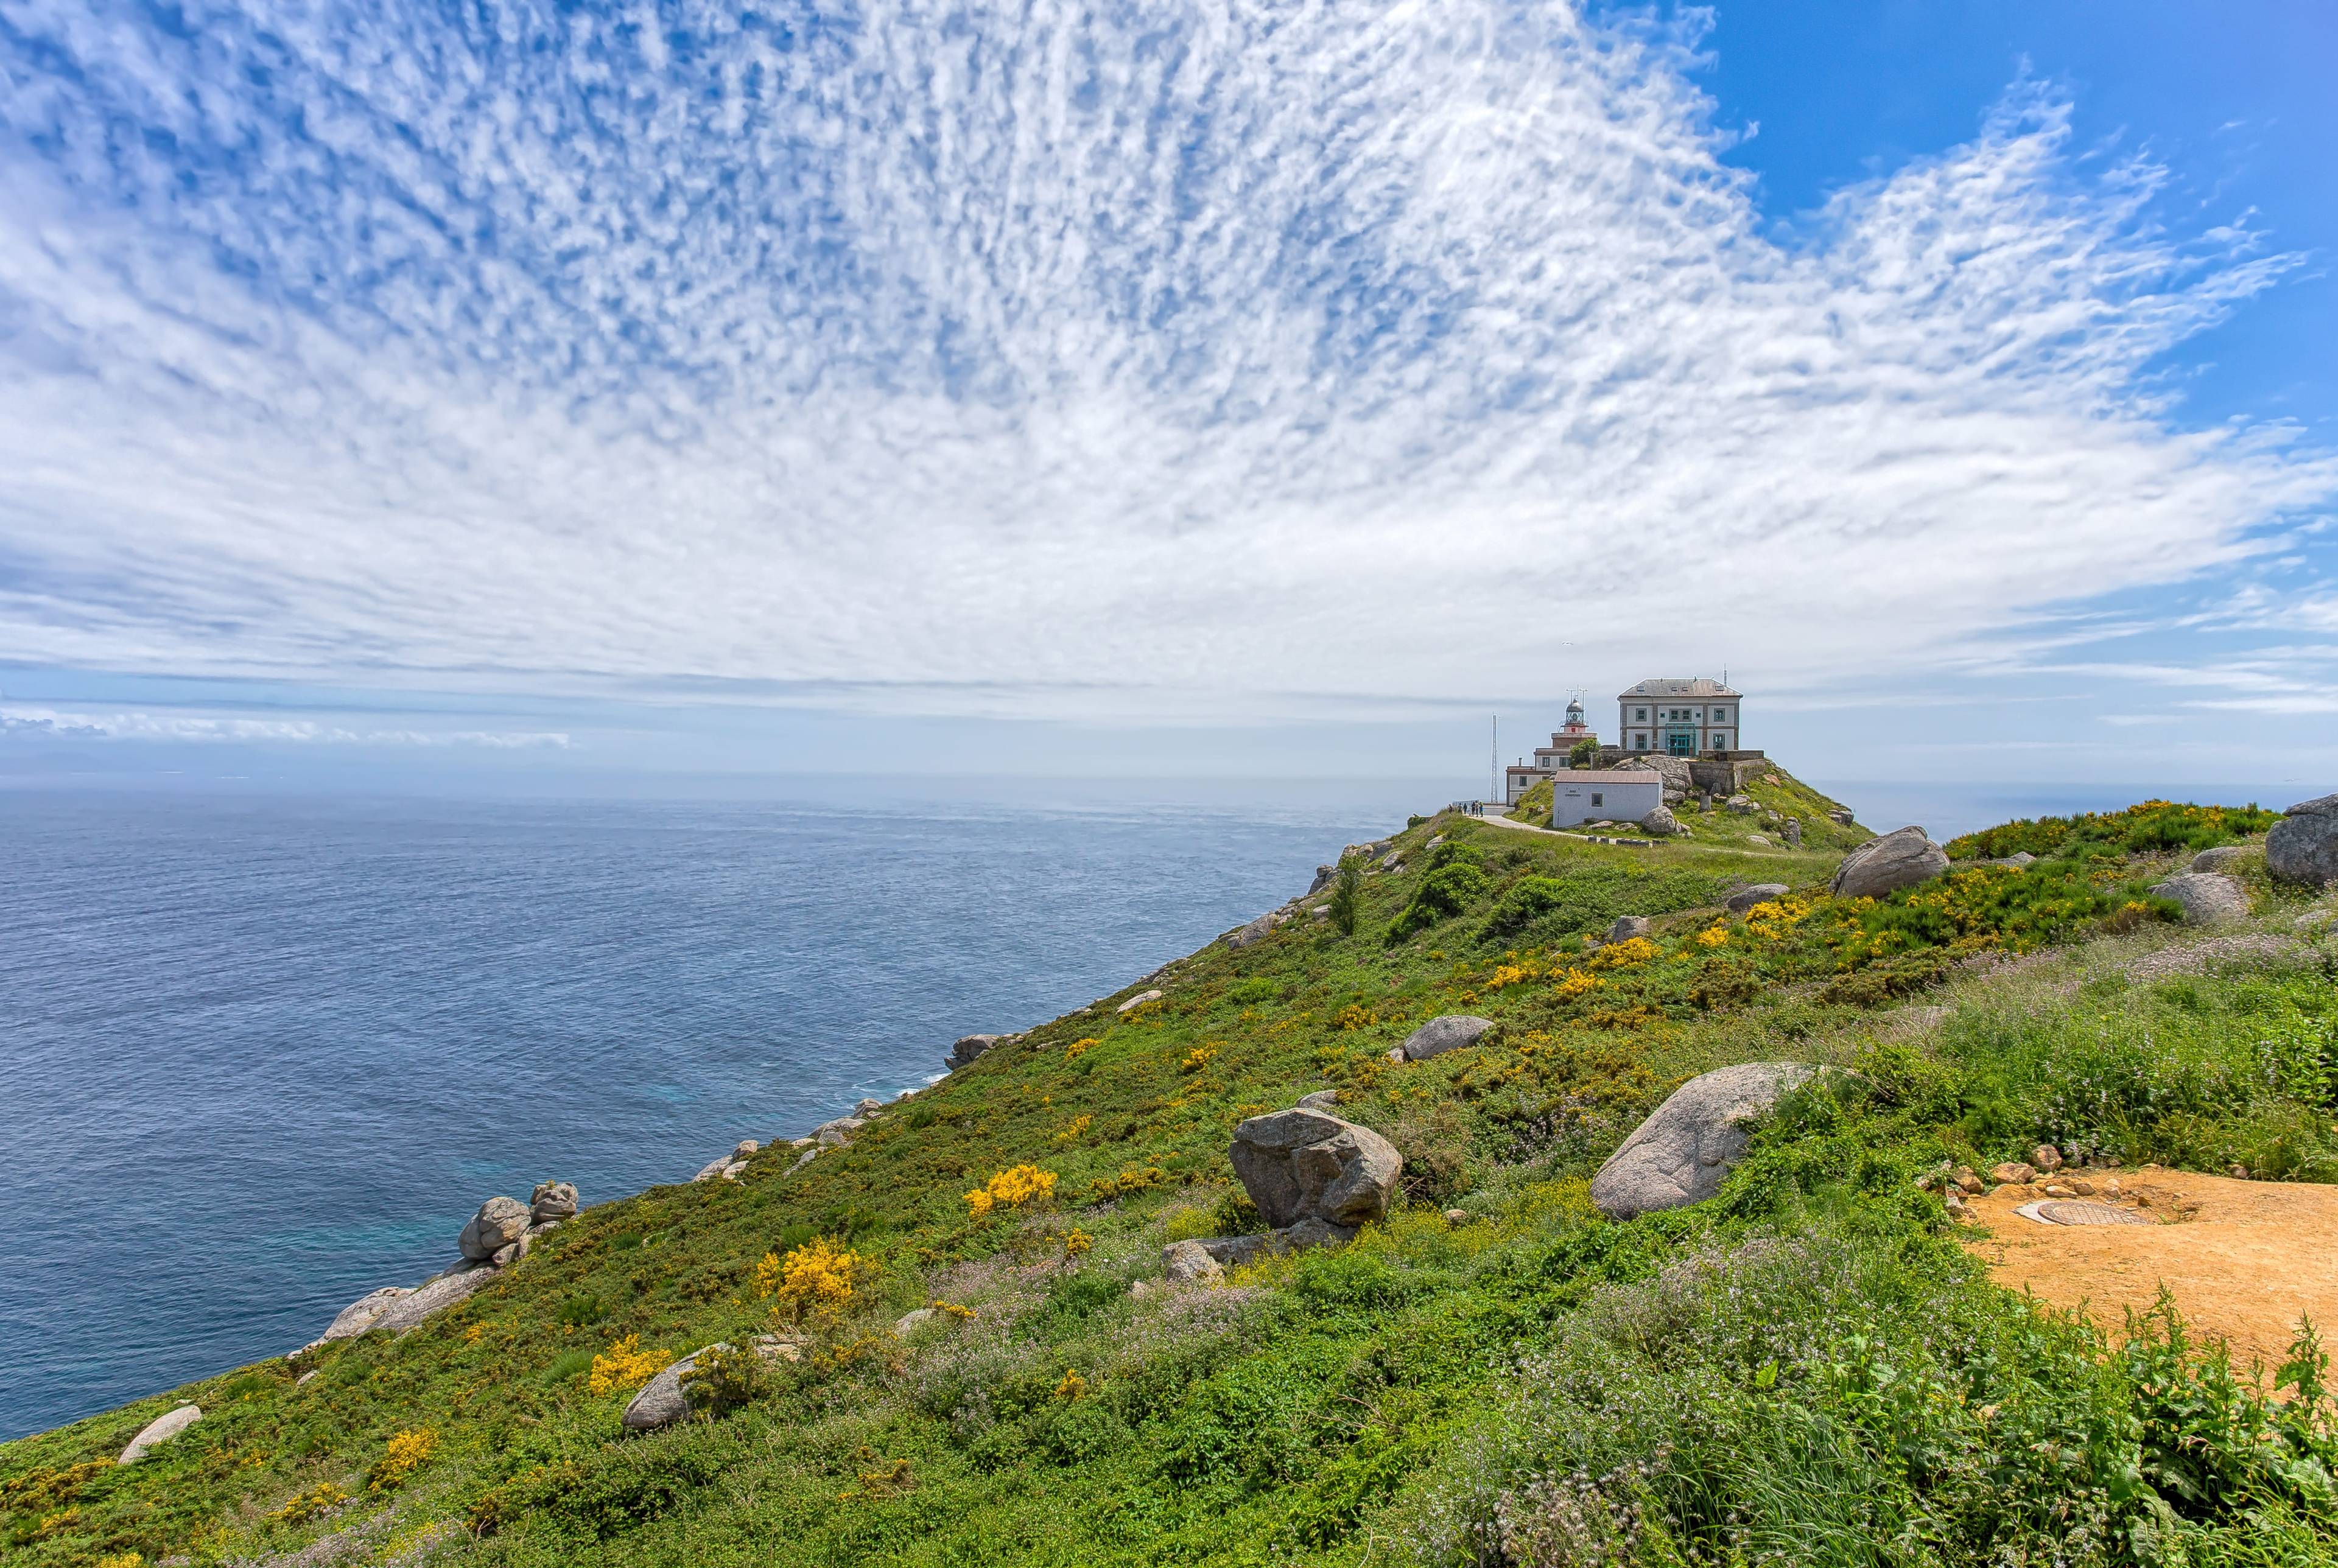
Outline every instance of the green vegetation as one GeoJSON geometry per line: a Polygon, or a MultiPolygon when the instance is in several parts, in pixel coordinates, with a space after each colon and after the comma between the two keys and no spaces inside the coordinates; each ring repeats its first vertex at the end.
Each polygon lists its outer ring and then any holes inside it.
{"type": "Polygon", "coordinates": [[[1001,1044],[794,1174],[790,1149],[758,1156],[742,1181],[666,1187],[584,1210],[496,1285],[398,1341],[378,1334],[221,1377],[0,1448],[0,1561],[30,1564],[253,1559],[339,1534],[352,1560],[520,1564],[1662,1563],[2191,1564],[2338,1562],[2337,1453],[2319,1347],[2306,1335],[2285,1367],[2232,1367],[2166,1309],[2110,1338],[1989,1285],[1919,1175],[1949,1161],[1986,1165],[2048,1139],[2097,1157],[2338,1180],[2338,949],[2290,936],[2303,897],[2256,884],[2260,923],[2284,941],[2196,950],[2146,889],[2198,843],[2258,832],[2244,814],[2151,806],[2147,838],[2066,826],[2031,868],[1975,867],[1881,901],[1827,898],[1831,848],[1751,855],[1701,840],[1627,850],[1442,816],[1399,836],[1400,872],[1342,874],[1352,922],[1295,920],[1241,951],[1214,944],[1152,981],[1166,996],[1122,1014],[1109,997],[1001,1044]],[[1224,1157],[1235,1122],[1325,1086],[1406,1154],[1405,1205],[1345,1250],[1270,1259],[1215,1289],[1161,1288],[1159,1250],[1171,1239],[1258,1230],[1224,1157]],[[1681,1079],[1721,1063],[1784,1056],[1843,1067],[1786,1102],[1715,1201],[1616,1225],[1589,1208],[1586,1180],[1625,1132],[1681,1079]],[[628,1437],[617,1419],[634,1388],[676,1355],[777,1332],[801,1358],[701,1357],[682,1425],[628,1437]],[[1402,1067],[1385,1054],[1422,1020],[1457,1010],[1498,1021],[1483,1044],[1402,1067]],[[141,1425],[190,1398],[205,1419],[133,1468],[107,1463],[141,1425]],[[1795,891],[1735,916],[1715,907],[1732,885],[1769,877],[1795,891]],[[1653,936],[1599,946],[1584,936],[1621,913],[1654,916],[1653,936]]]}
{"type": "Polygon", "coordinates": [[[2280,817],[2257,808],[2199,808],[2152,799],[2117,812],[2019,820],[1953,839],[1946,848],[1952,858],[2003,858],[2024,852],[2036,856],[2121,856],[2157,850],[2201,850],[2264,833],[2280,817]]]}
{"type": "Polygon", "coordinates": [[[1556,788],[1554,780],[1546,779],[1531,787],[1508,813],[1509,818],[1540,827],[1547,827],[1551,822],[1555,800],[1556,788]]]}

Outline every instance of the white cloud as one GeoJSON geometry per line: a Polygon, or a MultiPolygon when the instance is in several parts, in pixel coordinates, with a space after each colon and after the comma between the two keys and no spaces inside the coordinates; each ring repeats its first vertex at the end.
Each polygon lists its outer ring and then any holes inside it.
{"type": "Polygon", "coordinates": [[[0,132],[0,658],[104,668],[526,685],[586,678],[815,682],[964,710],[1229,711],[1370,695],[1431,702],[1581,666],[1732,671],[1773,690],[1930,668],[2058,606],[2245,559],[2262,531],[2338,490],[2338,465],[2279,427],[2176,428],[2150,365],[2284,270],[2237,230],[2183,240],[2152,226],[2148,166],[2078,178],[2061,107],[2022,85],[1972,143],[1840,195],[1803,251],[1764,239],[1743,178],[1720,164],[1681,41],[1483,1],[1085,14],[1042,4],[1008,21],[879,3],[849,22],[670,7],[664,24],[502,12],[459,28],[434,10],[198,5],[166,35],[118,0],[0,0],[24,43],[0,132]]]}
{"type": "Polygon", "coordinates": [[[143,711],[90,712],[12,707],[0,709],[0,736],[149,741],[427,748],[481,748],[492,750],[567,749],[573,744],[567,733],[553,731],[433,730],[362,729],[304,720],[257,719],[241,715],[158,714],[143,711]]]}

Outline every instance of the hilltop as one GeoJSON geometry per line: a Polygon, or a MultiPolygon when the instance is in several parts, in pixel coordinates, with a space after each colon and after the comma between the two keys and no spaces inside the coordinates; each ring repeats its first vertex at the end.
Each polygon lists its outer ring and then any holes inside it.
{"type": "Polygon", "coordinates": [[[1826,879],[1861,830],[1782,774],[1771,808],[1813,812],[1803,848],[1750,843],[1761,818],[1687,816],[1687,838],[1626,848],[1441,814],[1348,854],[1350,895],[1336,882],[1046,1025],[965,1049],[948,1078],[801,1148],[754,1150],[723,1173],[586,1208],[410,1333],[371,1332],[202,1382],[0,1448],[0,1546],[9,1563],[2205,1563],[2338,1561],[2331,1412],[2310,1333],[2262,1379],[2191,1338],[2179,1302],[2108,1325],[2042,1308],[1989,1282],[1985,1218],[1962,1190],[1995,1184],[2001,1210],[2050,1164],[2092,1187],[2147,1164],[2272,1183],[2338,1181],[2338,1000],[2330,900],[2267,876],[2268,813],[2146,802],[2121,814],[2019,824],[1948,845],[1949,873],[1876,899],[1829,897],[1826,879]],[[1227,1160],[1235,1124],[1322,1092],[1403,1156],[1396,1204],[1347,1246],[1268,1256],[1191,1284],[1164,1277],[1169,1244],[1263,1229],[1227,1160]],[[1710,1068],[1787,1059],[1822,1071],[1776,1105],[1712,1200],[1616,1222],[1591,1202],[1592,1172],[1674,1088],[1710,1068]],[[725,1342],[688,1418],[633,1434],[620,1417],[661,1365],[725,1342]],[[2156,888],[2207,850],[2245,906],[2205,932],[2156,888]],[[1489,1019],[1476,1043],[1418,1062],[1390,1054],[1429,1018],[1489,1019]],[[112,1463],[142,1426],[188,1402],[202,1418],[130,1466],[112,1463]]]}

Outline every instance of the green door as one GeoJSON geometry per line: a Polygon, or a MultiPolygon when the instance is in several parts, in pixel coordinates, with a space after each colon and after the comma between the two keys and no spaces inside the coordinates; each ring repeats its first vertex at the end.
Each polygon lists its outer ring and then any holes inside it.
{"type": "Polygon", "coordinates": [[[1666,731],[1666,751],[1672,755],[1693,756],[1695,752],[1695,731],[1692,729],[1675,729],[1666,731]]]}

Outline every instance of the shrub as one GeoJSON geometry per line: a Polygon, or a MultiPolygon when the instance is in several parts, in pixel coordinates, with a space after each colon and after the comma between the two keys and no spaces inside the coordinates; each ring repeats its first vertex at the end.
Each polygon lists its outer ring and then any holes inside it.
{"type": "Polygon", "coordinates": [[[1955,838],[1945,847],[1951,858],[2002,858],[2023,851],[2039,857],[2088,852],[2131,853],[2177,848],[2198,850],[2264,832],[2280,818],[2278,814],[2250,806],[2245,808],[2206,807],[2150,799],[2115,812],[2019,820],[1955,838]]]}
{"type": "Polygon", "coordinates": [[[1341,861],[1336,875],[1329,905],[1329,919],[1343,936],[1352,936],[1360,913],[1362,887],[1362,868],[1354,857],[1349,857],[1341,861]]]}
{"type": "Polygon", "coordinates": [[[973,1219],[985,1219],[998,1207],[1017,1208],[1051,1196],[1058,1180],[1056,1174],[1023,1163],[995,1174],[984,1187],[964,1194],[973,1219]]]}
{"type": "Polygon", "coordinates": [[[392,1436],[382,1457],[374,1465],[368,1478],[368,1490],[380,1492],[392,1491],[403,1485],[420,1465],[429,1458],[437,1445],[437,1434],[427,1427],[417,1430],[400,1431],[392,1436]]]}
{"type": "MultiPolygon", "coordinates": [[[[1469,859],[1455,858],[1433,867],[1420,881],[1409,904],[1389,928],[1388,941],[1394,945],[1467,909],[1486,891],[1489,881],[1473,849],[1469,851],[1469,859]]],[[[1439,848],[1436,856],[1457,847],[1449,844],[1439,848]]]]}
{"type": "Polygon", "coordinates": [[[637,1387],[656,1375],[674,1359],[672,1352],[641,1349],[637,1334],[628,1334],[612,1345],[607,1351],[594,1357],[590,1366],[588,1390],[596,1397],[637,1387]]]}
{"type": "Polygon", "coordinates": [[[755,1266],[755,1285],[758,1297],[776,1298],[778,1306],[834,1317],[852,1298],[858,1286],[877,1272],[876,1260],[820,1237],[791,1250],[784,1257],[770,1252],[755,1266]]]}
{"type": "Polygon", "coordinates": [[[1277,983],[1264,976],[1253,976],[1238,982],[1228,989],[1227,998],[1237,1004],[1249,1005],[1274,1001],[1281,995],[1281,987],[1277,983]]]}
{"type": "Polygon", "coordinates": [[[723,1342],[701,1352],[681,1379],[684,1398],[693,1410],[711,1417],[720,1417],[760,1397],[768,1390],[769,1374],[762,1357],[752,1346],[742,1348],[723,1342]]]}

